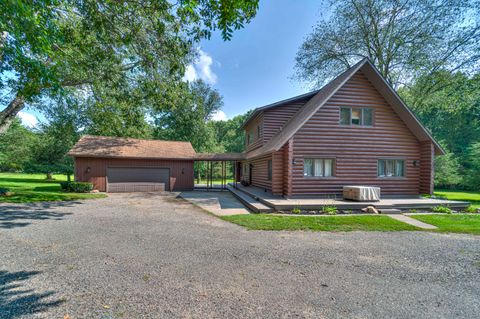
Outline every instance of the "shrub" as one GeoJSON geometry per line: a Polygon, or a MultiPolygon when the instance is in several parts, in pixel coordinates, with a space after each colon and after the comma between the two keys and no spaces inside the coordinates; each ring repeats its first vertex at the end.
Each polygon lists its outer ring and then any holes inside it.
{"type": "Polygon", "coordinates": [[[300,214],[301,213],[301,209],[297,207],[295,207],[290,211],[295,214],[300,214]]]}
{"type": "Polygon", "coordinates": [[[477,213],[478,211],[479,210],[472,205],[471,205],[464,210],[467,213],[477,213]]]}
{"type": "Polygon", "coordinates": [[[67,192],[71,192],[82,193],[89,192],[93,190],[93,184],[88,182],[61,182],[60,185],[61,189],[67,192]]]}
{"type": "Polygon", "coordinates": [[[432,209],[433,212],[440,213],[444,213],[451,214],[452,212],[452,208],[451,210],[448,206],[438,205],[439,206],[434,206],[432,209]]]}
{"type": "Polygon", "coordinates": [[[329,206],[323,206],[322,208],[322,212],[327,214],[330,215],[336,215],[337,213],[337,207],[332,205],[327,205],[329,206]]]}

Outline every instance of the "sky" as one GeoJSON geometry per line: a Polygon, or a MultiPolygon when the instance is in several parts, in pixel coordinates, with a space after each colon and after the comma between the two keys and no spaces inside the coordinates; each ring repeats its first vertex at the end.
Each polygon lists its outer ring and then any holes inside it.
{"type": "MultiPolygon", "coordinates": [[[[295,60],[296,54],[305,37],[309,34],[321,15],[321,0],[260,0],[259,9],[255,18],[242,29],[234,32],[233,37],[230,41],[223,41],[219,32],[214,32],[211,39],[202,41],[198,48],[199,55],[197,61],[192,65],[188,66],[185,76],[185,80],[192,80],[198,78],[205,80],[223,96],[224,104],[223,111],[215,115],[214,120],[225,120],[246,112],[251,109],[307,92],[310,88],[305,84],[293,79],[295,60]]],[[[24,125],[32,127],[38,123],[38,119],[42,120],[42,116],[33,110],[25,109],[19,115],[24,125]]]]}
{"type": "Polygon", "coordinates": [[[194,78],[194,74],[212,85],[224,98],[223,114],[217,114],[216,119],[231,118],[236,115],[242,114],[251,109],[310,91],[306,84],[293,79],[295,60],[296,54],[305,37],[309,34],[321,15],[320,0],[260,0],[259,9],[255,18],[242,29],[234,32],[232,40],[228,41],[223,41],[219,33],[215,33],[210,40],[204,40],[199,49],[199,59],[195,65],[188,68],[186,78],[194,78]]]}

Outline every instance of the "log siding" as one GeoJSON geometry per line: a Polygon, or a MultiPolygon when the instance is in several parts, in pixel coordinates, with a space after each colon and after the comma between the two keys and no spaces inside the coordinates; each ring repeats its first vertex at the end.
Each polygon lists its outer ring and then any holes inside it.
{"type": "Polygon", "coordinates": [[[414,161],[425,162],[422,168],[425,181],[431,174],[426,160],[420,161],[421,144],[386,101],[370,82],[362,72],[357,72],[327,101],[325,105],[298,130],[293,139],[293,155],[295,163],[292,169],[292,195],[318,195],[341,194],[343,185],[367,185],[381,187],[383,195],[415,195],[420,193],[420,167],[413,165],[414,161]],[[373,126],[340,125],[340,107],[363,107],[373,109],[373,126]],[[303,162],[304,158],[335,158],[334,177],[303,177],[303,162]],[[399,159],[405,159],[405,177],[383,178],[377,176],[377,160],[386,158],[399,159]]]}

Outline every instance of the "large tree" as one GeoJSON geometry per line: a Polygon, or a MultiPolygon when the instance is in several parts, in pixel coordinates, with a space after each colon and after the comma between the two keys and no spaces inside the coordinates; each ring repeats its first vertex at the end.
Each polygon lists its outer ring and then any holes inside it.
{"type": "MultiPolygon", "coordinates": [[[[398,87],[421,75],[431,74],[440,70],[472,72],[479,68],[480,50],[480,4],[478,0],[331,0],[323,2],[323,7],[329,8],[299,49],[296,58],[296,76],[300,79],[319,86],[333,76],[349,67],[362,58],[367,57],[376,65],[380,72],[394,87],[398,87]]],[[[432,90],[431,86],[427,85],[425,90],[432,90]]]]}
{"type": "Polygon", "coordinates": [[[67,88],[78,88],[95,98],[102,99],[105,95],[118,97],[118,92],[106,94],[108,90],[117,91],[123,89],[136,92],[137,103],[147,103],[152,99],[168,108],[172,106],[171,97],[177,94],[176,90],[184,72],[185,65],[193,60],[195,44],[202,38],[209,37],[212,30],[220,29],[224,38],[229,39],[235,29],[240,28],[255,15],[259,0],[226,1],[222,0],[183,0],[174,2],[167,0],[40,0],[36,1],[18,0],[0,1],[0,90],[7,96],[2,103],[6,106],[0,113],[0,133],[5,132],[17,113],[28,104],[33,104],[46,96],[53,96],[67,88]]]}
{"type": "Polygon", "coordinates": [[[197,152],[206,152],[223,151],[223,147],[216,142],[213,128],[208,123],[216,112],[222,108],[223,104],[223,98],[218,92],[210,87],[204,81],[198,80],[185,85],[186,93],[182,95],[181,99],[177,100],[177,105],[169,110],[165,110],[162,108],[153,110],[155,130],[154,134],[156,138],[167,140],[175,140],[190,141],[197,152]]]}

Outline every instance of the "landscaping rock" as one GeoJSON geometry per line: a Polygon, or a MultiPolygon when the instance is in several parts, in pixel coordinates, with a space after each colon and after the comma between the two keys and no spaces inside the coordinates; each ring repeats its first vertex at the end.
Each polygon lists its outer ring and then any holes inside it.
{"type": "Polygon", "coordinates": [[[367,206],[367,207],[362,209],[362,211],[368,214],[379,214],[379,211],[373,206],[367,206]]]}

